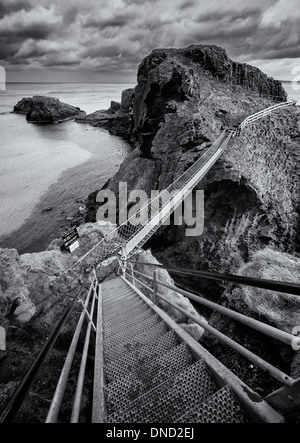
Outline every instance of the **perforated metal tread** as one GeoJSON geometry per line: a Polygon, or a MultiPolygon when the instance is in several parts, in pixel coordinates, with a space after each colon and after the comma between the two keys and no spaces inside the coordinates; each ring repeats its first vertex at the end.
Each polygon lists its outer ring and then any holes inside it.
{"type": "Polygon", "coordinates": [[[103,309],[108,312],[112,311],[120,305],[123,305],[133,303],[137,301],[138,301],[142,300],[136,296],[130,293],[125,293],[121,296],[117,296],[112,299],[113,300],[102,301],[103,309]]]}
{"type": "Polygon", "coordinates": [[[106,343],[114,347],[114,344],[124,340],[126,338],[131,338],[136,335],[137,332],[142,332],[150,324],[154,324],[159,322],[159,317],[150,310],[150,312],[146,311],[140,313],[132,318],[133,324],[125,323],[120,325],[116,324],[113,330],[110,328],[110,332],[105,334],[106,343]]]}
{"type": "Polygon", "coordinates": [[[143,304],[135,307],[130,308],[132,309],[119,310],[121,311],[115,313],[114,316],[104,316],[103,319],[106,327],[109,326],[113,327],[114,325],[118,323],[125,322],[130,323],[130,318],[132,318],[132,316],[137,315],[150,309],[147,305],[143,304]]]}
{"type": "Polygon", "coordinates": [[[187,345],[184,343],[174,348],[162,356],[149,360],[142,366],[135,365],[131,372],[127,374],[127,376],[108,385],[105,389],[107,406],[107,410],[109,415],[119,409],[124,407],[144,393],[152,389],[156,386],[162,383],[169,378],[174,376],[192,364],[194,359],[187,345]]]}
{"type": "Polygon", "coordinates": [[[115,295],[113,298],[107,299],[103,298],[102,300],[102,304],[105,309],[109,309],[114,307],[115,306],[120,303],[133,302],[138,300],[142,300],[132,291],[127,291],[123,293],[115,295]]]}
{"type": "Polygon", "coordinates": [[[144,321],[142,324],[137,324],[135,329],[130,332],[129,336],[126,335],[123,339],[119,337],[112,341],[104,340],[104,349],[110,352],[121,350],[122,352],[125,350],[133,350],[136,345],[141,344],[145,344],[152,341],[156,337],[167,331],[167,327],[164,323],[160,321],[159,317],[155,315],[144,321]]]}
{"type": "Polygon", "coordinates": [[[105,306],[113,305],[115,303],[119,300],[121,299],[122,301],[128,299],[126,298],[135,299],[139,299],[139,296],[129,287],[119,292],[114,292],[113,294],[109,296],[102,289],[102,304],[105,306]]]}
{"type": "Polygon", "coordinates": [[[130,292],[134,295],[134,291],[132,291],[132,287],[131,289],[126,283],[124,286],[118,288],[106,289],[102,287],[102,292],[105,297],[104,299],[105,301],[111,299],[113,299],[115,296],[125,292],[130,292]]]}
{"type": "Polygon", "coordinates": [[[122,305],[118,306],[114,311],[106,312],[104,310],[103,317],[105,322],[111,321],[118,318],[120,319],[120,321],[127,318],[127,322],[128,320],[128,313],[130,313],[138,309],[142,310],[146,308],[150,309],[149,308],[148,305],[144,303],[137,302],[131,305],[126,305],[122,306],[122,305]]]}
{"type": "Polygon", "coordinates": [[[220,390],[194,409],[193,411],[185,415],[178,420],[178,423],[248,423],[246,415],[238,401],[229,386],[226,386],[220,390]]]}
{"type": "Polygon", "coordinates": [[[141,329],[144,331],[131,339],[126,339],[123,343],[117,344],[112,348],[108,348],[104,342],[104,353],[105,361],[107,364],[114,360],[118,358],[125,352],[129,352],[136,348],[140,347],[145,344],[152,342],[154,338],[164,334],[168,330],[164,322],[160,322],[153,325],[149,326],[149,329],[145,329],[145,325],[141,325],[141,329]]]}
{"type": "Polygon", "coordinates": [[[138,398],[128,405],[127,407],[112,414],[105,419],[106,423],[174,423],[188,411],[192,411],[196,406],[217,391],[217,387],[211,376],[208,372],[204,363],[200,361],[191,366],[181,373],[138,398]]]}
{"type": "Polygon", "coordinates": [[[117,288],[127,286],[127,285],[121,277],[118,277],[111,280],[106,280],[102,283],[102,287],[106,289],[117,288]]]}
{"type": "Polygon", "coordinates": [[[141,321],[146,320],[153,317],[154,313],[150,310],[143,310],[138,312],[132,317],[133,321],[132,324],[127,321],[123,321],[119,322],[116,320],[113,325],[109,325],[109,323],[105,324],[104,329],[104,336],[108,339],[113,339],[113,337],[123,333],[124,335],[128,330],[133,330],[137,323],[141,321]]]}
{"type": "Polygon", "coordinates": [[[153,342],[138,346],[132,351],[123,355],[106,367],[106,380],[107,384],[112,382],[115,380],[122,378],[136,367],[144,365],[149,360],[165,354],[166,352],[179,344],[177,337],[173,331],[169,331],[155,339],[153,339],[153,342]]]}
{"type": "Polygon", "coordinates": [[[109,308],[107,307],[112,306],[120,301],[124,303],[124,302],[128,301],[141,300],[139,296],[130,288],[126,289],[128,290],[121,292],[123,293],[116,293],[115,295],[108,298],[106,297],[105,292],[104,294],[102,290],[102,303],[105,308],[109,308]]]}

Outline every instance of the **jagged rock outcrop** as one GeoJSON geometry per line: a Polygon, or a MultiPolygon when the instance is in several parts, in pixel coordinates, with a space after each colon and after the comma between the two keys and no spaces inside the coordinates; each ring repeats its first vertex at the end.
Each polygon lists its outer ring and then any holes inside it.
{"type": "Polygon", "coordinates": [[[74,118],[79,115],[87,115],[81,109],[62,102],[56,98],[41,96],[35,96],[31,98],[23,98],[14,108],[14,113],[26,114],[26,118],[29,123],[49,124],[60,123],[69,119],[74,118]]]}
{"type": "MultiPolygon", "coordinates": [[[[98,223],[83,225],[78,228],[80,239],[80,248],[73,254],[61,251],[62,240],[58,239],[52,242],[46,251],[38,253],[19,255],[16,250],[0,249],[0,325],[6,329],[7,352],[0,351],[0,407],[1,411],[16,387],[26,373],[65,311],[79,291],[82,285],[89,288],[89,273],[85,273],[84,269],[89,269],[92,258],[85,261],[83,270],[72,273],[53,278],[57,274],[67,269],[78,260],[79,256],[84,255],[88,250],[102,239],[104,235],[114,229],[110,225],[98,223]]],[[[47,360],[39,373],[38,380],[33,387],[18,418],[18,422],[45,422],[46,415],[49,408],[49,399],[54,393],[55,387],[65,360],[66,354],[74,333],[81,309],[79,303],[75,308],[47,360]]],[[[79,354],[75,358],[75,366],[79,367],[81,358],[79,354]]],[[[103,276],[112,265],[108,265],[105,270],[100,270],[103,276]]]]}
{"type": "MultiPolygon", "coordinates": [[[[281,83],[268,77],[257,68],[231,61],[223,49],[213,46],[192,46],[185,49],[154,50],[141,64],[138,73],[138,84],[134,91],[133,114],[135,149],[122,164],[117,174],[104,186],[118,194],[119,182],[127,182],[129,190],[142,188],[150,195],[151,190],[166,188],[198,159],[219,136],[224,128],[238,125],[247,116],[273,104],[275,99],[283,100],[287,98],[281,83]]],[[[197,188],[205,191],[205,233],[199,237],[185,237],[185,227],[164,227],[147,243],[157,257],[166,264],[227,272],[239,269],[248,259],[250,254],[267,246],[286,252],[294,252],[297,248],[297,237],[299,233],[299,139],[300,129],[298,108],[293,108],[275,113],[245,130],[240,137],[233,140],[222,157],[197,188]]],[[[87,221],[95,221],[97,207],[96,192],[89,197],[87,221]]],[[[215,297],[221,293],[216,286],[205,281],[200,284],[215,297]]],[[[200,283],[195,281],[195,289],[200,283]]],[[[189,285],[194,283],[189,279],[189,285]]]]}
{"type": "Polygon", "coordinates": [[[126,140],[132,141],[133,126],[132,111],[134,93],[134,89],[123,90],[121,103],[119,103],[112,101],[109,110],[101,110],[85,116],[81,115],[74,120],[78,123],[88,123],[95,127],[102,127],[107,130],[113,135],[120,136],[126,140]]]}
{"type": "MultiPolygon", "coordinates": [[[[300,296],[240,285],[229,285],[220,300],[220,304],[235,311],[240,312],[288,333],[293,334],[295,329],[300,325],[300,296]]],[[[256,331],[242,326],[238,322],[234,322],[219,313],[213,313],[208,324],[238,342],[262,358],[296,379],[299,378],[300,370],[299,352],[294,351],[292,346],[287,346],[256,331]]],[[[298,284],[300,279],[300,258],[271,249],[267,248],[252,254],[248,263],[238,270],[238,275],[298,284]]],[[[244,374],[248,383],[254,390],[259,389],[266,395],[281,385],[272,384],[269,375],[251,365],[248,361],[241,359],[234,351],[229,351],[227,347],[209,333],[205,332],[201,339],[207,348],[235,372],[244,374]]]]}

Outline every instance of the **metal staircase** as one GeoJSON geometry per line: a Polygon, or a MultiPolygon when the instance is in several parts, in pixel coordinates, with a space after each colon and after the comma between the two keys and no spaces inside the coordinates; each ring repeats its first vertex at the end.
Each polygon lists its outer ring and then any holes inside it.
{"type": "MultiPolygon", "coordinates": [[[[195,358],[186,342],[181,342],[176,334],[151,308],[121,277],[105,282],[102,286],[104,356],[97,354],[96,358],[105,362],[103,367],[106,383],[103,390],[106,406],[106,417],[101,417],[101,410],[93,410],[94,421],[111,423],[244,423],[248,421],[246,414],[230,388],[218,386],[203,360],[195,358]]],[[[96,396],[103,393],[95,392],[96,396]]]]}

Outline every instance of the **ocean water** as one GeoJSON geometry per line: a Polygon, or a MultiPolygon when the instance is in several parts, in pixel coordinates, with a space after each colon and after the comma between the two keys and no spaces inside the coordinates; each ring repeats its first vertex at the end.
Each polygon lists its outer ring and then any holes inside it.
{"type": "Polygon", "coordinates": [[[21,253],[43,250],[51,240],[60,236],[62,230],[70,225],[66,219],[82,206],[75,201],[80,198],[86,197],[92,192],[102,187],[105,182],[116,173],[120,165],[126,157],[130,149],[129,145],[119,138],[111,135],[101,129],[69,121],[58,125],[44,126],[28,124],[25,116],[11,113],[15,104],[24,97],[36,95],[45,95],[59,98],[63,102],[79,107],[88,113],[101,109],[108,109],[111,100],[120,101],[122,91],[135,85],[121,84],[7,84],[7,91],[0,91],[0,242],[0,247],[15,248],[21,253]],[[43,210],[49,208],[53,208],[48,213],[43,210]]]}

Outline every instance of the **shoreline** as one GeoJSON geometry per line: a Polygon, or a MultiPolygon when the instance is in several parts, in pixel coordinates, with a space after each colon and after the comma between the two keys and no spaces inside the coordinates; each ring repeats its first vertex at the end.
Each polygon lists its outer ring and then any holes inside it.
{"type": "MultiPolygon", "coordinates": [[[[83,220],[78,214],[79,208],[85,206],[83,202],[87,200],[89,194],[98,188],[102,187],[106,181],[114,175],[130,150],[129,145],[118,137],[114,137],[98,128],[93,128],[88,125],[84,126],[80,125],[82,130],[75,132],[74,138],[78,136],[78,146],[89,153],[89,158],[83,162],[62,172],[40,197],[20,227],[0,237],[0,248],[16,249],[20,254],[44,251],[54,239],[59,238],[64,231],[69,227],[71,222],[76,223],[83,220]]],[[[11,212],[15,211],[12,205],[11,212]]],[[[73,125],[69,130],[73,131],[73,125]]],[[[15,200],[12,195],[12,202],[15,200]]]]}

